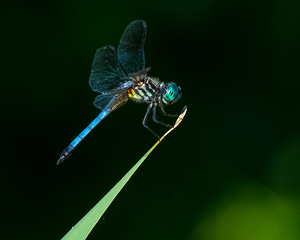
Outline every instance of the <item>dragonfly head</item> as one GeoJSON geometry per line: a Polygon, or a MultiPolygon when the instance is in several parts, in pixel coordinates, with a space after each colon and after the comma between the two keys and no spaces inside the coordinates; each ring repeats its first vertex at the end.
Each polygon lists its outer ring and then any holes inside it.
{"type": "Polygon", "coordinates": [[[178,86],[174,83],[175,82],[165,83],[165,90],[163,94],[163,98],[162,100],[166,105],[170,105],[176,102],[180,99],[182,94],[180,86],[176,87],[178,86]]]}

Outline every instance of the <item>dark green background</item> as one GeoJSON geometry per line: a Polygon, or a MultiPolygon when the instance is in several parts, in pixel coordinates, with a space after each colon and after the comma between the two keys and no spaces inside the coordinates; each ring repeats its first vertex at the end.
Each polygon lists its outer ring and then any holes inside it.
{"type": "MultiPolygon", "coordinates": [[[[149,76],[159,77],[164,82],[174,81],[184,89],[182,99],[174,107],[188,106],[188,112],[180,126],[159,145],[135,174],[109,208],[88,239],[150,239],[195,240],[300,239],[300,111],[299,107],[300,99],[300,47],[300,2],[296,0],[240,1],[236,0],[168,1],[153,0],[149,1],[31,1],[1,2],[1,145],[0,183],[1,197],[1,239],[60,239],[81,219],[148,150],[157,141],[141,124],[148,105],[129,102],[105,119],[83,142],[67,162],[59,166],[55,165],[62,150],[100,113],[92,104],[96,95],[90,88],[88,82],[93,57],[97,48],[109,44],[117,47],[121,36],[127,25],[133,20],[142,19],[149,25],[145,47],[146,66],[153,66],[149,76]]],[[[166,129],[151,122],[150,126],[162,134],[166,129]]]]}

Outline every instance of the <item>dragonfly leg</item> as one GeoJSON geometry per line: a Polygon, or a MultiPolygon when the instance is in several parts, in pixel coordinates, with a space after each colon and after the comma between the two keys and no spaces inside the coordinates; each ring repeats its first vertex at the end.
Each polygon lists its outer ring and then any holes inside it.
{"type": "Polygon", "coordinates": [[[160,139],[160,137],[146,125],[147,119],[151,109],[152,109],[153,104],[152,101],[149,105],[149,106],[147,110],[146,114],[142,123],[145,128],[146,128],[159,139],[160,139]]]}
{"type": "Polygon", "coordinates": [[[162,111],[165,116],[174,117],[178,117],[178,115],[171,115],[166,113],[164,109],[164,108],[163,104],[160,100],[159,105],[162,111]]]}
{"type": "Polygon", "coordinates": [[[167,127],[172,128],[172,126],[166,123],[158,121],[156,118],[156,109],[157,103],[154,104],[153,113],[153,117],[152,118],[154,122],[159,123],[167,127]]]}

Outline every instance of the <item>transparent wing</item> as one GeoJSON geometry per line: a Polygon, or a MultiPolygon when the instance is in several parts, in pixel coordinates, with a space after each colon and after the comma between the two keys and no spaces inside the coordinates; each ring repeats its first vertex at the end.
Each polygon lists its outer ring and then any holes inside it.
{"type": "Polygon", "coordinates": [[[114,96],[113,94],[103,94],[96,96],[94,103],[93,103],[95,107],[101,110],[103,110],[108,104],[114,96]]]}
{"type": "Polygon", "coordinates": [[[106,93],[110,91],[115,88],[117,88],[123,83],[126,76],[123,70],[117,57],[116,51],[114,47],[110,45],[99,48],[95,54],[94,59],[92,65],[92,69],[89,80],[90,87],[94,91],[102,93],[106,93]]]}
{"type": "Polygon", "coordinates": [[[128,75],[139,71],[145,68],[145,64],[144,45],[146,36],[147,28],[146,22],[142,20],[137,20],[130,23],[125,30],[120,41],[117,52],[119,61],[122,65],[126,71],[128,75]]]}
{"type": "Polygon", "coordinates": [[[120,107],[126,103],[128,99],[127,93],[127,89],[121,89],[119,93],[114,96],[114,97],[109,103],[106,107],[105,109],[111,109],[113,111],[120,107]]]}
{"type": "Polygon", "coordinates": [[[113,98],[116,96],[117,97],[114,99],[118,99],[119,102],[123,102],[125,103],[128,99],[127,88],[122,88],[118,89],[115,89],[108,93],[99,95],[95,98],[94,105],[95,107],[100,109],[101,110],[105,109],[113,98]]]}

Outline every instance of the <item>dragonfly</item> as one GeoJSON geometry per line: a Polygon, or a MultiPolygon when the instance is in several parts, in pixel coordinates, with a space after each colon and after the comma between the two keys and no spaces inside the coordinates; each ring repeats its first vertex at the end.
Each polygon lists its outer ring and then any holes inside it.
{"type": "Polygon", "coordinates": [[[145,68],[145,60],[144,47],[147,29],[146,21],[141,20],[137,20],[130,23],[125,30],[122,36],[117,50],[111,45],[107,45],[100,48],[96,51],[93,61],[91,73],[89,79],[89,84],[93,91],[100,93],[96,98],[94,102],[94,106],[102,111],[64,150],[57,161],[57,165],[62,163],[70,156],[81,141],[106,117],[113,111],[126,103],[130,99],[140,103],[145,103],[149,104],[146,114],[142,122],[143,126],[149,130],[153,135],[159,138],[159,136],[147,126],[147,119],[152,109],[152,120],[167,127],[172,128],[169,124],[156,120],[156,108],[159,106],[163,114],[170,117],[178,117],[174,115],[167,114],[164,107],[172,104],[176,102],[181,98],[182,94],[181,88],[173,82],[164,83],[157,78],[147,76],[151,67],[145,68]]]}

